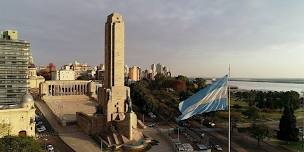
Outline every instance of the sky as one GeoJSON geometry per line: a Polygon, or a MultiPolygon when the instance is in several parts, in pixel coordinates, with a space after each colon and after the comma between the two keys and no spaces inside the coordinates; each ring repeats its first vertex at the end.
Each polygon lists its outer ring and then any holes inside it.
{"type": "Polygon", "coordinates": [[[239,0],[121,0],[41,0],[0,0],[0,30],[11,29],[18,30],[20,39],[29,41],[32,46],[32,53],[36,65],[45,65],[52,62],[59,66],[73,62],[74,60],[94,66],[104,62],[104,26],[107,16],[113,12],[118,12],[122,14],[125,22],[125,61],[128,66],[138,65],[144,69],[155,63],[160,63],[168,66],[174,75],[182,74],[191,77],[219,77],[228,73],[228,67],[230,63],[232,77],[258,78],[304,78],[304,1],[298,0],[293,1],[279,0],[253,0],[247,1],[239,0]]]}

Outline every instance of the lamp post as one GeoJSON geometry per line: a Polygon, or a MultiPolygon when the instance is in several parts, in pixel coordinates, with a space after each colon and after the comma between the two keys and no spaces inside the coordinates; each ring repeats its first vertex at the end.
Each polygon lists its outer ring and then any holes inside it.
{"type": "Polygon", "coordinates": [[[177,129],[178,137],[178,141],[180,141],[179,134],[179,126],[177,129]]]}
{"type": "Polygon", "coordinates": [[[103,151],[102,146],[102,138],[101,140],[101,146],[100,144],[101,148],[101,152],[103,151]]]}
{"type": "Polygon", "coordinates": [[[142,116],[143,123],[144,125],[144,112],[142,116]]]}

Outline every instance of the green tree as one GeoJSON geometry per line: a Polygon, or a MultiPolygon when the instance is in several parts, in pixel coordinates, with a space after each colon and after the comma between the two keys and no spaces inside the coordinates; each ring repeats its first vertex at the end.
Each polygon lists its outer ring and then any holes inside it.
{"type": "Polygon", "coordinates": [[[187,82],[187,84],[189,80],[186,76],[180,75],[179,75],[174,79],[179,80],[181,80],[187,82]]]}
{"type": "Polygon", "coordinates": [[[299,140],[298,135],[299,135],[299,131],[296,127],[296,117],[294,116],[294,112],[292,107],[287,105],[288,106],[285,106],[282,116],[280,120],[279,129],[280,129],[278,133],[277,134],[278,139],[286,141],[297,141],[299,140]]]}
{"type": "Polygon", "coordinates": [[[242,113],[250,119],[255,120],[259,118],[261,116],[259,115],[260,109],[259,108],[252,106],[253,107],[249,107],[248,110],[247,110],[242,113]]]}
{"type": "Polygon", "coordinates": [[[2,138],[0,138],[0,152],[43,152],[43,151],[40,145],[35,141],[33,137],[28,137],[10,136],[5,136],[2,138]]]}
{"type": "Polygon", "coordinates": [[[198,86],[197,90],[198,89],[199,90],[205,87],[206,87],[206,80],[202,78],[195,78],[195,82],[198,86]]]}
{"type": "Polygon", "coordinates": [[[257,139],[258,145],[260,145],[260,141],[263,141],[267,136],[268,138],[272,135],[271,134],[269,127],[263,124],[253,124],[251,128],[250,129],[251,136],[256,139],[257,139]]]}

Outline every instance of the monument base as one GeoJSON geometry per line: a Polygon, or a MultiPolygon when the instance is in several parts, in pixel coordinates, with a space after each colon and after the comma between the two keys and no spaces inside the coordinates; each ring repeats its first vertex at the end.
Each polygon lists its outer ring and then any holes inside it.
{"type": "Polygon", "coordinates": [[[77,112],[76,115],[77,123],[78,125],[83,131],[89,135],[97,137],[101,137],[105,143],[108,147],[113,147],[111,146],[119,147],[125,144],[134,144],[139,143],[139,142],[144,140],[144,136],[141,131],[144,127],[142,123],[138,123],[137,117],[135,113],[134,112],[126,113],[125,114],[125,118],[124,120],[116,121],[106,122],[106,115],[100,114],[93,115],[91,116],[81,112],[77,112]]]}

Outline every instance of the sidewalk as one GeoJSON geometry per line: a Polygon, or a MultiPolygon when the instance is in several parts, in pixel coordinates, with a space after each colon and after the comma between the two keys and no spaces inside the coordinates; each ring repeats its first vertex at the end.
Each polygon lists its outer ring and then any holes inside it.
{"type": "Polygon", "coordinates": [[[63,127],[59,124],[56,118],[56,117],[43,101],[35,101],[35,104],[37,107],[43,114],[53,128],[58,134],[61,139],[76,152],[100,152],[100,150],[99,145],[98,145],[87,135],[80,130],[77,126],[73,126],[63,127]]]}

